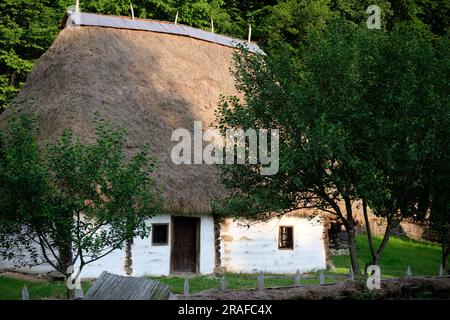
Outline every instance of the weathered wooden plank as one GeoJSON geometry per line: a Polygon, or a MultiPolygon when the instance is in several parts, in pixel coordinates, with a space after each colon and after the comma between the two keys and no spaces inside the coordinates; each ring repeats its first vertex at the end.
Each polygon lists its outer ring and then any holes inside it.
{"type": "Polygon", "coordinates": [[[441,263],[439,270],[439,276],[444,276],[445,274],[445,269],[444,269],[442,264],[441,263]]]}
{"type": "Polygon", "coordinates": [[[183,291],[184,295],[189,295],[190,290],[189,285],[189,279],[186,277],[184,281],[184,286],[183,291]]]}
{"type": "Polygon", "coordinates": [[[353,281],[355,280],[354,276],[354,272],[351,264],[349,267],[349,272],[348,276],[349,280],[353,281]]]}
{"type": "Polygon", "coordinates": [[[170,287],[157,281],[144,278],[127,277],[111,274],[104,271],[89,290],[86,295],[84,300],[167,300],[171,294],[170,287]]]}
{"type": "Polygon", "coordinates": [[[24,287],[22,289],[22,300],[29,300],[29,294],[28,289],[26,285],[24,285],[24,287]]]}
{"type": "Polygon", "coordinates": [[[298,269],[294,277],[294,285],[296,286],[300,286],[301,284],[301,275],[299,270],[298,269]]]}
{"type": "Polygon", "coordinates": [[[223,274],[221,280],[221,291],[223,291],[227,290],[227,280],[225,274],[223,274]]]}
{"type": "Polygon", "coordinates": [[[264,273],[261,271],[258,276],[257,282],[257,286],[258,290],[264,290],[264,273]]]}
{"type": "Polygon", "coordinates": [[[408,266],[406,273],[406,277],[412,277],[412,274],[410,266],[408,266]]]}
{"type": "Polygon", "coordinates": [[[75,289],[75,299],[83,299],[84,295],[83,289],[81,288],[79,289],[75,289]]]}

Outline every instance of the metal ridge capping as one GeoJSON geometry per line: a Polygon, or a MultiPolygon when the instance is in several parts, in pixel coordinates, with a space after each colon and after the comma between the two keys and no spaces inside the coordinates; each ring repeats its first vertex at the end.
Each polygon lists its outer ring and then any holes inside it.
{"type": "Polygon", "coordinates": [[[62,27],[71,26],[94,26],[135,30],[139,30],[155,32],[185,36],[206,41],[211,42],[230,47],[237,48],[242,46],[250,52],[263,55],[266,55],[264,51],[260,49],[258,45],[254,43],[248,43],[247,41],[236,39],[226,36],[179,24],[168,23],[150,20],[138,19],[133,19],[125,17],[105,15],[81,12],[67,11],[67,19],[63,20],[62,27]]]}

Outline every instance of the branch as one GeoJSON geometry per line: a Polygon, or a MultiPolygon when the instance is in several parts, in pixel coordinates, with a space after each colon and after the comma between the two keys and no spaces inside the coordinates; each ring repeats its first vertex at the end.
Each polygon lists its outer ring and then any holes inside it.
{"type": "Polygon", "coordinates": [[[367,203],[365,199],[364,198],[362,199],[363,213],[366,226],[366,230],[368,238],[369,246],[370,246],[370,250],[372,257],[373,260],[376,259],[376,254],[373,242],[372,233],[370,227],[370,223],[368,218],[367,203]]]}
{"type": "Polygon", "coordinates": [[[387,222],[386,228],[384,233],[382,241],[377,251],[377,259],[381,255],[389,239],[392,226],[392,221],[390,218],[387,222]]]}
{"type": "MultiPolygon", "coordinates": [[[[46,261],[56,270],[60,272],[65,275],[66,273],[66,271],[63,272],[63,271],[52,262],[48,256],[46,251],[45,246],[42,239],[40,234],[38,233],[37,233],[39,240],[39,244],[41,248],[42,252],[43,255],[46,261]]],[[[59,261],[58,262],[59,264],[59,261]]]]}
{"type": "Polygon", "coordinates": [[[332,207],[334,211],[333,214],[337,215],[342,221],[346,228],[348,228],[349,225],[347,220],[344,217],[339,207],[334,200],[330,198],[328,194],[321,190],[317,190],[319,191],[317,193],[332,207]]]}
{"type": "MultiPolygon", "coordinates": [[[[42,237],[45,243],[49,249],[50,249],[51,253],[55,259],[58,263],[60,266],[61,264],[61,263],[58,256],[54,251],[52,247],[48,242],[44,235],[40,236],[42,237]]],[[[39,237],[39,232],[38,235],[39,237]]]]}
{"type": "MultiPolygon", "coordinates": [[[[119,249],[117,248],[111,247],[111,249],[105,253],[90,260],[84,263],[84,265],[86,265],[90,263],[94,262],[104,257],[115,250],[119,249]]],[[[123,242],[126,240],[121,241],[123,242]]]]}
{"type": "Polygon", "coordinates": [[[94,234],[96,232],[102,227],[107,225],[107,222],[103,221],[105,222],[101,223],[94,228],[94,229],[87,233],[81,236],[80,240],[80,244],[81,242],[85,237],[90,236],[94,234]]]}

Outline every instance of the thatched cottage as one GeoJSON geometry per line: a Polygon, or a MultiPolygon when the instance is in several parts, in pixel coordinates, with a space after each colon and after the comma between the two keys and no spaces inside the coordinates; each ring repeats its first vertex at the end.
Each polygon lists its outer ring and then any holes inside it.
{"type": "MultiPolygon", "coordinates": [[[[326,268],[327,232],[322,218],[307,218],[304,213],[294,213],[264,222],[247,224],[229,219],[220,222],[215,218],[210,205],[211,198],[222,195],[225,191],[219,182],[217,169],[210,165],[175,165],[169,156],[175,143],[171,141],[171,133],[178,128],[192,128],[194,120],[201,121],[206,129],[214,120],[214,111],[218,104],[220,94],[235,95],[234,78],[230,72],[233,52],[242,41],[177,24],[94,14],[69,12],[62,21],[62,30],[50,49],[40,58],[17,99],[17,104],[24,104],[34,100],[36,111],[42,123],[40,141],[54,141],[65,128],[71,128],[75,135],[83,137],[87,143],[92,139],[93,117],[96,110],[118,125],[128,128],[127,152],[131,153],[142,145],[148,143],[159,164],[155,179],[165,189],[165,206],[161,214],[147,221],[153,228],[147,239],[135,239],[131,249],[133,275],[165,275],[181,272],[209,274],[220,268],[233,272],[250,272],[261,271],[279,273],[291,273],[326,268]]],[[[83,277],[97,277],[103,270],[124,275],[125,252],[118,250],[104,258],[86,266],[83,277]]],[[[253,42],[248,49],[257,54],[264,54],[253,42]]],[[[43,272],[48,269],[41,265],[36,271],[43,272]]],[[[9,267],[8,263],[0,261],[0,267],[9,267]]]]}

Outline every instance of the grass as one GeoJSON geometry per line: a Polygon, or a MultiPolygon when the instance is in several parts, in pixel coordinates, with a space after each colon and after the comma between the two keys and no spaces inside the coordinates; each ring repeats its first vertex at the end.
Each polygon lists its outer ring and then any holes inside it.
{"type": "MultiPolygon", "coordinates": [[[[405,275],[407,267],[410,266],[414,276],[428,276],[437,275],[441,261],[441,253],[440,248],[437,244],[400,238],[392,237],[389,241],[382,256],[380,268],[384,278],[400,277],[405,275]]],[[[348,256],[333,256],[332,259],[335,266],[335,271],[324,271],[325,281],[327,283],[342,281],[344,276],[348,275],[350,261],[348,256]]],[[[220,288],[220,277],[208,276],[197,276],[189,279],[190,288],[190,292],[193,293],[215,288],[220,288]]],[[[256,275],[242,274],[226,274],[229,289],[247,289],[256,287],[256,275]]],[[[368,246],[366,235],[357,235],[358,258],[361,269],[370,260],[369,245],[368,246]]],[[[174,293],[182,293],[184,286],[184,277],[169,276],[171,277],[151,277],[169,285],[174,293]]],[[[288,278],[284,275],[269,274],[270,278],[265,280],[265,286],[269,287],[293,285],[293,274],[288,278]]],[[[302,275],[302,284],[318,284],[319,272],[314,272],[306,275],[302,275]],[[315,277],[315,279],[307,279],[307,277],[315,277]]],[[[374,240],[375,245],[379,245],[381,238],[375,237],[374,240]]]]}
{"type": "MultiPolygon", "coordinates": [[[[228,289],[249,289],[257,287],[257,274],[246,274],[226,273],[227,285],[228,289]]],[[[190,292],[193,293],[211,289],[216,289],[220,288],[221,276],[195,276],[193,277],[189,277],[189,282],[190,292]]],[[[265,287],[273,287],[294,285],[293,284],[294,275],[265,274],[265,287]]],[[[174,293],[183,293],[185,280],[183,277],[175,276],[149,277],[151,279],[159,280],[163,283],[169,285],[174,293]]],[[[302,276],[301,284],[319,284],[318,276],[318,272],[316,273],[310,273],[302,276]],[[313,277],[316,279],[309,279],[306,277],[313,277]]],[[[329,283],[336,282],[336,280],[328,278],[324,282],[329,283]]],[[[330,275],[333,273],[325,272],[324,275],[330,275]]]]}
{"type": "MultiPolygon", "coordinates": [[[[381,260],[381,270],[384,278],[404,276],[408,265],[411,267],[413,275],[436,275],[439,269],[441,253],[440,248],[437,244],[392,237],[389,241],[381,260]]],[[[19,279],[0,275],[0,300],[10,299],[21,299],[21,290],[26,283],[29,293],[30,299],[34,300],[41,299],[64,299],[66,294],[66,287],[64,282],[19,279]]],[[[348,274],[349,256],[334,256],[332,260],[337,268],[332,272],[324,271],[326,283],[341,281],[348,274]]],[[[226,274],[229,289],[244,289],[255,288],[257,283],[257,274],[226,274]]],[[[220,277],[210,276],[196,276],[190,278],[190,292],[193,293],[220,287],[220,277]]],[[[369,249],[365,235],[357,235],[358,258],[362,268],[370,258],[369,249]]],[[[270,274],[265,281],[265,287],[293,285],[293,276],[270,274]]],[[[183,293],[184,277],[173,277],[151,277],[169,285],[174,293],[183,293]]],[[[319,272],[313,272],[302,276],[302,284],[318,284],[319,272]],[[307,279],[312,276],[316,279],[307,279]]],[[[82,284],[85,292],[90,288],[91,282],[87,282],[82,284]]],[[[380,239],[375,237],[375,243],[379,245],[380,239]]]]}
{"type": "MultiPolygon", "coordinates": [[[[15,300],[22,299],[22,289],[26,284],[29,294],[30,300],[53,299],[65,299],[66,295],[66,287],[65,282],[58,281],[36,280],[27,280],[4,276],[0,276],[0,300],[15,300]]],[[[91,284],[90,282],[82,283],[83,291],[87,291],[91,284]]]]}
{"type": "MultiPolygon", "coordinates": [[[[426,276],[437,275],[441,261],[441,250],[439,245],[432,243],[407,239],[392,237],[389,241],[382,256],[380,266],[382,276],[387,278],[392,277],[400,277],[405,275],[407,267],[410,266],[413,275],[418,276],[426,276]]],[[[364,268],[365,264],[370,261],[369,246],[365,235],[357,235],[358,258],[361,268],[364,268]]],[[[348,256],[334,256],[333,261],[337,269],[336,272],[348,271],[349,264],[350,264],[348,256]]],[[[377,248],[382,239],[377,237],[373,240],[377,248]]]]}

